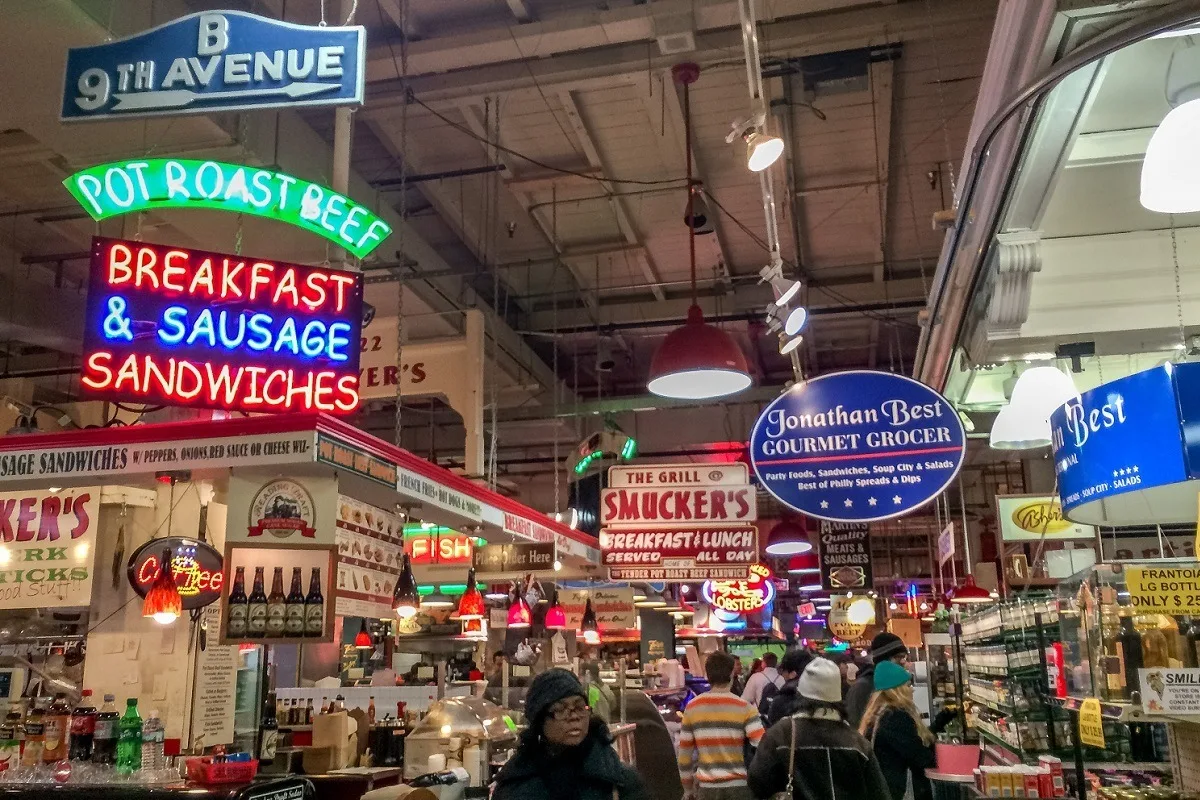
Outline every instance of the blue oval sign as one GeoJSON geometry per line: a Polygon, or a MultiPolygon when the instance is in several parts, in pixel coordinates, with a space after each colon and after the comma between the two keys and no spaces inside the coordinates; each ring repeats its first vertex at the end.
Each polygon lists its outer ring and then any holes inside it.
{"type": "Polygon", "coordinates": [[[832,373],[796,385],[768,405],[755,424],[750,441],[751,460],[760,483],[782,503],[805,514],[830,521],[855,522],[884,520],[902,515],[932,500],[951,483],[965,460],[966,433],[955,409],[943,396],[916,380],[891,373],[864,370],[832,373]]]}

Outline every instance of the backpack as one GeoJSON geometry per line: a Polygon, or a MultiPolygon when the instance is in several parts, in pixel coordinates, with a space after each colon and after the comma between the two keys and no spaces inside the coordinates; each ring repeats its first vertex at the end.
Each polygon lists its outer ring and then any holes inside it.
{"type": "Polygon", "coordinates": [[[775,697],[780,692],[780,686],[774,683],[769,681],[762,691],[757,711],[764,719],[767,717],[770,706],[775,697]]]}

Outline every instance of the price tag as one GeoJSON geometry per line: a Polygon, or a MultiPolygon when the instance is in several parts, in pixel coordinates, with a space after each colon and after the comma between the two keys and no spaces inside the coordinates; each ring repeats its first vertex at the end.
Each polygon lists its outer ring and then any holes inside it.
{"type": "Polygon", "coordinates": [[[1086,698],[1080,708],[1078,725],[1080,742],[1084,745],[1104,749],[1105,743],[1103,724],[1100,701],[1096,698],[1086,698]]]}

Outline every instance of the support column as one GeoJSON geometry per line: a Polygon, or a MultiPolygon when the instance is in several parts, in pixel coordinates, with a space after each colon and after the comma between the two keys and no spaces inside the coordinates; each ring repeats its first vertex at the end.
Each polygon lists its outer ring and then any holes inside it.
{"type": "Polygon", "coordinates": [[[466,358],[463,365],[465,373],[463,384],[466,388],[462,405],[458,410],[462,417],[465,431],[465,454],[464,461],[467,474],[471,479],[480,478],[485,474],[484,423],[484,356],[485,342],[483,313],[476,309],[465,311],[466,358]]]}

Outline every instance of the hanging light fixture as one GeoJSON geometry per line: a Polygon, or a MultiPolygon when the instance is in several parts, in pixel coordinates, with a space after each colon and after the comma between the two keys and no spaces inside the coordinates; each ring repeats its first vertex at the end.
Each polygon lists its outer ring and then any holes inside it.
{"type": "Polygon", "coordinates": [[[468,570],[467,585],[458,605],[458,617],[465,620],[482,619],[486,611],[484,598],[477,586],[475,569],[473,567],[468,570]]]}
{"type": "Polygon", "coordinates": [[[762,282],[770,283],[775,299],[775,306],[785,306],[794,298],[801,288],[801,283],[784,277],[781,262],[777,262],[763,267],[759,273],[762,282]]]}
{"type": "Polygon", "coordinates": [[[420,599],[420,607],[441,609],[448,608],[453,608],[456,604],[451,597],[442,592],[440,589],[420,599]]]}
{"type": "Polygon", "coordinates": [[[641,601],[635,599],[635,607],[643,608],[658,609],[665,607],[668,603],[660,594],[649,590],[641,601]]]}
{"type": "Polygon", "coordinates": [[[973,575],[968,574],[960,585],[954,588],[947,596],[951,603],[958,604],[981,604],[994,602],[987,589],[980,588],[976,583],[973,575]]]}
{"type": "Polygon", "coordinates": [[[768,555],[776,556],[797,555],[811,551],[813,548],[803,523],[797,519],[786,518],[779,521],[770,531],[764,551],[768,555]]]}
{"type": "Polygon", "coordinates": [[[404,554],[402,562],[402,570],[394,590],[392,607],[397,616],[402,619],[409,619],[416,615],[420,604],[420,600],[411,567],[411,560],[409,554],[404,554]]]}
{"type": "Polygon", "coordinates": [[[360,630],[355,636],[354,645],[357,649],[364,650],[372,649],[373,645],[371,636],[367,628],[366,619],[362,618],[360,630]]]}
{"type": "Polygon", "coordinates": [[[1038,365],[1026,369],[1018,378],[1012,390],[1010,402],[998,413],[989,436],[989,444],[993,449],[1010,450],[1025,450],[1050,445],[1052,436],[1049,418],[1060,406],[1080,397],[1072,379],[1054,366],[1038,365]]]}
{"type": "Polygon", "coordinates": [[[484,599],[494,601],[504,600],[509,597],[510,591],[508,587],[503,584],[490,584],[484,594],[484,599]]]}
{"type": "Polygon", "coordinates": [[[707,203],[704,197],[703,186],[700,181],[693,181],[690,186],[688,202],[684,216],[685,224],[695,231],[696,235],[705,235],[714,233],[715,229],[707,203]]]}
{"type": "Polygon", "coordinates": [[[633,585],[633,599],[635,603],[641,602],[647,600],[647,595],[645,590],[641,584],[633,585]]]}
{"type": "Polygon", "coordinates": [[[532,609],[519,588],[514,585],[507,614],[507,628],[529,628],[532,624],[532,609]]]}
{"type": "Polygon", "coordinates": [[[168,547],[163,550],[157,575],[143,601],[143,617],[152,618],[156,622],[164,625],[174,623],[182,613],[182,599],[175,581],[171,566],[171,549],[168,547]]]}
{"type": "MultiPolygon", "coordinates": [[[[689,245],[692,299],[685,324],[669,333],[653,356],[647,387],[650,392],[660,396],[683,399],[708,399],[727,396],[743,390],[752,383],[744,353],[728,333],[704,322],[703,313],[697,302],[695,242],[696,228],[689,226],[689,245]]],[[[690,63],[676,65],[673,70],[674,79],[683,85],[688,187],[692,186],[691,136],[689,86],[699,76],[699,66],[690,63]]],[[[689,188],[689,217],[693,216],[695,195],[689,188]]]]}
{"type": "Polygon", "coordinates": [[[1171,55],[1167,70],[1165,94],[1171,109],[1154,132],[1147,146],[1142,166],[1140,184],[1140,203],[1148,210],[1161,213],[1176,214],[1200,211],[1200,154],[1195,146],[1200,130],[1200,48],[1190,36],[1181,40],[1171,55]]]}
{"type": "Polygon", "coordinates": [[[743,137],[747,146],[747,168],[753,172],[760,172],[768,168],[780,158],[784,150],[784,141],[778,137],[754,129],[743,137]]]}
{"type": "Polygon", "coordinates": [[[547,610],[545,616],[544,627],[548,630],[563,630],[567,628],[567,624],[565,610],[559,602],[557,590],[555,587],[551,599],[550,606],[547,610]]]}
{"type": "Polygon", "coordinates": [[[820,567],[819,560],[816,553],[810,550],[809,552],[792,556],[788,561],[787,572],[794,575],[815,574],[820,573],[820,567]]]}
{"type": "Polygon", "coordinates": [[[598,620],[589,597],[586,602],[583,616],[582,616],[580,629],[584,642],[591,645],[599,644],[601,640],[598,625],[598,620]]]}

